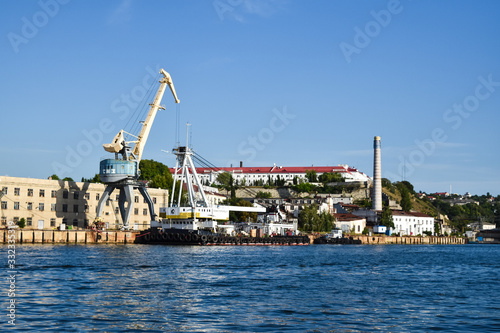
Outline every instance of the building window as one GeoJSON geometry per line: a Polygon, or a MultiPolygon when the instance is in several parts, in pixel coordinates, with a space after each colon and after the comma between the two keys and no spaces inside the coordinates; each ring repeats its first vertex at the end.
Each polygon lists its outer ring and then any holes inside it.
{"type": "Polygon", "coordinates": [[[9,194],[8,193],[8,187],[3,187],[2,189],[2,193],[5,195],[9,194]]]}
{"type": "Polygon", "coordinates": [[[88,227],[89,225],[89,219],[85,219],[84,222],[84,227],[88,227]]]}
{"type": "Polygon", "coordinates": [[[115,197],[115,200],[118,201],[119,199],[119,195],[118,193],[115,197]]]}
{"type": "Polygon", "coordinates": [[[63,197],[64,199],[68,199],[69,195],[69,192],[66,190],[64,190],[63,193],[63,197]]]}
{"type": "Polygon", "coordinates": [[[19,202],[14,202],[14,208],[15,210],[19,210],[19,202]]]}
{"type": "Polygon", "coordinates": [[[57,204],[53,203],[51,205],[51,211],[56,211],[56,205],[57,204]]]}
{"type": "Polygon", "coordinates": [[[90,193],[85,193],[84,195],[84,199],[89,200],[90,198],[90,193]]]}
{"type": "Polygon", "coordinates": [[[73,221],[73,226],[78,227],[78,221],[79,220],[75,219],[73,221]]]}
{"type": "Polygon", "coordinates": [[[157,202],[156,197],[153,197],[152,200],[155,205],[157,202]]]}
{"type": "Polygon", "coordinates": [[[100,194],[98,193],[96,193],[96,200],[98,201],[100,198],[100,194]]]}
{"type": "Polygon", "coordinates": [[[44,203],[39,203],[39,211],[44,211],[44,203]]]}
{"type": "Polygon", "coordinates": [[[14,217],[13,220],[14,223],[17,224],[18,224],[19,220],[19,217],[14,217]]]}
{"type": "Polygon", "coordinates": [[[7,218],[4,216],[2,216],[1,219],[1,223],[2,225],[6,225],[7,221],[7,218]]]}
{"type": "Polygon", "coordinates": [[[109,199],[107,200],[106,201],[106,206],[109,206],[110,205],[110,201],[112,200],[109,199]]]}
{"type": "Polygon", "coordinates": [[[1,209],[7,209],[7,201],[1,201],[1,209]]]}
{"type": "Polygon", "coordinates": [[[79,198],[79,192],[74,192],[73,196],[75,200],[78,200],[79,198]]]}
{"type": "Polygon", "coordinates": [[[134,215],[138,215],[138,208],[134,208],[134,215]]]}
{"type": "Polygon", "coordinates": [[[51,218],[50,221],[50,225],[51,227],[55,227],[56,225],[56,219],[55,218],[51,218]]]}
{"type": "Polygon", "coordinates": [[[78,205],[74,205],[73,208],[73,212],[77,213],[78,211],[78,205]]]}
{"type": "Polygon", "coordinates": [[[20,188],[14,188],[14,194],[15,196],[19,196],[20,194],[20,188]]]}
{"type": "Polygon", "coordinates": [[[32,218],[30,217],[26,219],[26,225],[28,226],[32,226],[32,218]]]}
{"type": "Polygon", "coordinates": [[[67,204],[63,204],[62,206],[62,210],[63,212],[67,212],[68,210],[68,205],[67,204]]]}
{"type": "Polygon", "coordinates": [[[135,203],[139,203],[139,197],[137,196],[135,196],[134,201],[135,203]]]}
{"type": "Polygon", "coordinates": [[[45,197],[45,190],[44,189],[40,189],[39,192],[39,197],[45,197]]]}
{"type": "Polygon", "coordinates": [[[89,212],[89,206],[90,205],[86,204],[84,206],[84,212],[87,213],[89,212]]]}
{"type": "Polygon", "coordinates": [[[148,213],[148,209],[144,208],[143,211],[143,215],[147,215],[148,213]]]}
{"type": "Polygon", "coordinates": [[[56,190],[52,190],[51,192],[51,196],[52,198],[56,198],[57,194],[57,191],[56,190]]]}
{"type": "Polygon", "coordinates": [[[27,210],[32,210],[32,202],[28,202],[27,205],[27,210]]]}
{"type": "Polygon", "coordinates": [[[31,197],[33,196],[33,189],[28,189],[27,191],[27,195],[31,197]]]}
{"type": "Polygon", "coordinates": [[[119,212],[119,208],[117,207],[115,207],[115,214],[116,216],[119,212]]]}
{"type": "Polygon", "coordinates": [[[66,225],[67,225],[67,218],[63,218],[62,223],[66,225]]]}

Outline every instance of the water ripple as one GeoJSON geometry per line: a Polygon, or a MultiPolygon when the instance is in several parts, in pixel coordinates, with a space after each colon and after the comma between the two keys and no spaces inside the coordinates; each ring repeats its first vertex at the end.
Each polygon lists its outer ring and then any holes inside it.
{"type": "MultiPolygon", "coordinates": [[[[90,331],[115,332],[129,331],[168,332],[389,332],[428,332],[432,331],[479,332],[500,330],[499,292],[495,282],[500,280],[499,246],[418,246],[330,246],[326,245],[293,247],[188,247],[132,245],[21,245],[16,250],[18,269],[16,280],[17,327],[24,332],[86,332],[90,331]]],[[[8,289],[4,278],[4,290],[8,289]]]]}

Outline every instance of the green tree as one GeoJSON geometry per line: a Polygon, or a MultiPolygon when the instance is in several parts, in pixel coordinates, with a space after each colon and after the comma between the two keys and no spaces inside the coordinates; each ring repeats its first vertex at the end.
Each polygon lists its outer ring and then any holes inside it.
{"type": "Polygon", "coordinates": [[[140,173],[139,180],[145,180],[150,181],[157,175],[168,175],[172,176],[168,167],[162,163],[152,160],[142,159],[139,164],[140,173]]]}
{"type": "Polygon", "coordinates": [[[316,189],[316,186],[309,183],[302,183],[293,187],[296,191],[300,193],[305,192],[309,193],[315,189],[316,189]]]}
{"type": "Polygon", "coordinates": [[[400,203],[403,210],[407,212],[411,211],[412,207],[412,203],[411,199],[410,192],[406,186],[400,186],[399,188],[401,195],[401,203],[400,203]]]}
{"type": "MultiPolygon", "coordinates": [[[[251,212],[238,212],[230,211],[230,215],[229,217],[231,221],[242,222],[247,221],[249,220],[254,222],[257,221],[257,213],[251,212]]],[[[250,202],[240,198],[232,198],[228,200],[225,203],[234,206],[236,206],[253,207],[253,204],[250,202]]]]}
{"type": "Polygon", "coordinates": [[[320,225],[320,231],[326,231],[328,232],[332,230],[334,226],[335,218],[333,215],[328,212],[324,211],[319,215],[320,225]]]}
{"type": "Polygon", "coordinates": [[[410,182],[406,181],[401,181],[397,183],[398,190],[399,189],[401,192],[401,188],[404,187],[408,190],[410,194],[415,194],[414,188],[412,184],[410,182]]]}
{"type": "Polygon", "coordinates": [[[306,170],[306,177],[309,182],[317,182],[317,172],[314,170],[306,170]]]}
{"type": "Polygon", "coordinates": [[[228,172],[221,172],[223,173],[219,173],[216,178],[218,183],[227,190],[229,190],[231,189],[232,181],[232,177],[230,173],[228,172]]]}
{"type": "Polygon", "coordinates": [[[372,201],[369,200],[365,198],[359,201],[356,201],[355,204],[363,208],[368,208],[368,209],[372,207],[372,201]]]}
{"type": "Polygon", "coordinates": [[[162,174],[158,174],[153,177],[153,179],[149,181],[148,186],[152,188],[171,189],[172,182],[173,180],[171,176],[170,179],[167,179],[166,175],[162,174]]]}
{"type": "Polygon", "coordinates": [[[55,180],[60,180],[60,179],[56,174],[52,174],[54,175],[49,176],[50,179],[55,180]]]}
{"type": "Polygon", "coordinates": [[[96,183],[101,183],[100,179],[100,175],[98,174],[94,174],[96,175],[92,178],[87,178],[89,179],[82,177],[81,181],[83,182],[96,183]]]}
{"type": "Polygon", "coordinates": [[[386,178],[382,178],[381,183],[382,183],[382,187],[390,189],[392,186],[392,184],[390,180],[386,178]]]}
{"type": "Polygon", "coordinates": [[[325,184],[327,183],[331,183],[344,182],[345,179],[343,178],[341,174],[332,172],[328,172],[321,174],[319,177],[319,181],[325,184]]]}
{"type": "Polygon", "coordinates": [[[380,223],[388,228],[394,228],[395,226],[394,227],[393,217],[391,209],[387,206],[384,206],[381,214],[381,218],[380,223]]]}
{"type": "Polygon", "coordinates": [[[302,210],[299,215],[299,229],[308,232],[331,231],[334,225],[335,220],[334,216],[324,210],[321,214],[318,214],[318,206],[315,204],[305,206],[302,210]]]}
{"type": "Polygon", "coordinates": [[[21,229],[25,228],[26,224],[26,222],[25,218],[21,218],[17,223],[17,224],[21,229]]]}
{"type": "Polygon", "coordinates": [[[299,218],[298,221],[299,225],[299,229],[300,229],[307,232],[315,231],[319,231],[319,217],[317,213],[317,205],[313,204],[314,205],[308,205],[303,208],[299,214],[299,218]]]}
{"type": "Polygon", "coordinates": [[[258,198],[264,199],[268,199],[271,198],[271,193],[268,192],[258,191],[255,197],[258,198]]]}
{"type": "Polygon", "coordinates": [[[70,177],[66,177],[62,179],[64,180],[62,181],[69,181],[73,182],[74,180],[70,177]]]}

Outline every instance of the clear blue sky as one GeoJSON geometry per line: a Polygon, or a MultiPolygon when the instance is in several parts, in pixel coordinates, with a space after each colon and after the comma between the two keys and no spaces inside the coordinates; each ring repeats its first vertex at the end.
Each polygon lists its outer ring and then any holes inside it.
{"type": "Polygon", "coordinates": [[[382,176],[394,181],[409,180],[417,191],[452,191],[456,193],[500,194],[500,161],[498,150],[500,139],[500,1],[331,1],[244,0],[188,1],[119,1],[43,0],[38,1],[2,1],[0,15],[1,27],[0,100],[2,135],[0,175],[45,178],[54,173],[79,180],[97,173],[100,159],[108,155],[100,144],[109,142],[120,129],[137,122],[132,116],[159,67],[171,73],[181,103],[177,107],[167,90],[162,103],[167,109],[158,114],[142,157],[173,165],[174,157],[160,150],[171,150],[175,143],[176,113],[179,109],[181,142],[185,143],[185,122],[191,122],[193,148],[218,167],[243,162],[245,166],[296,166],[349,164],[372,177],[373,171],[373,136],[382,137],[382,176]]]}

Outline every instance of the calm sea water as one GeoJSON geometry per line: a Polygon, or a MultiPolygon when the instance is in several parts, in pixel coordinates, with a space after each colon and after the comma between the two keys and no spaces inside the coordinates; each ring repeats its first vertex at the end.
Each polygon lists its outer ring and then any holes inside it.
{"type": "MultiPolygon", "coordinates": [[[[449,332],[485,332],[500,331],[500,245],[445,245],[403,246],[323,245],[280,247],[221,246],[217,247],[124,245],[18,245],[16,249],[16,330],[24,332],[34,331],[75,332],[97,331],[102,332],[137,331],[164,332],[346,332],[366,331],[399,332],[426,332],[438,330],[449,332]]],[[[2,289],[1,331],[8,327],[7,304],[8,275],[5,267],[2,289]]],[[[7,246],[0,246],[5,266],[7,262],[7,246]]]]}

